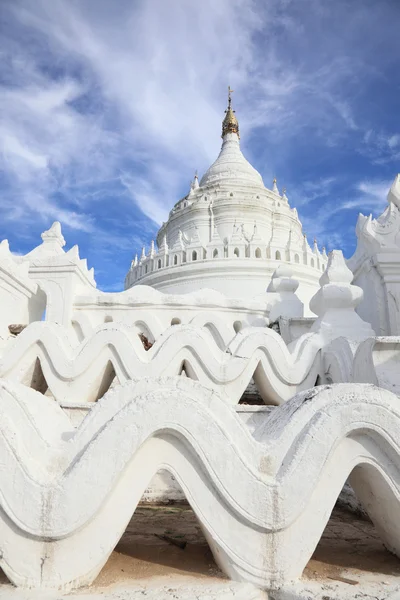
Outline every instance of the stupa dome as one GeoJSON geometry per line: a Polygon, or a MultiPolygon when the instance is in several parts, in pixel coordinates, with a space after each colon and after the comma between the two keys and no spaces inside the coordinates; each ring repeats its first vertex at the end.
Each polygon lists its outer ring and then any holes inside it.
{"type": "Polygon", "coordinates": [[[304,235],[296,209],[291,207],[285,192],[280,192],[275,178],[271,190],[265,187],[260,173],[246,159],[240,150],[239,122],[231,104],[231,91],[229,87],[228,104],[222,123],[222,145],[219,155],[200,180],[196,175],[187,194],[175,203],[157,235],[157,250],[153,241],[147,254],[143,251],[139,260],[135,258],[124,282],[127,288],[137,285],[150,285],[165,293],[180,294],[192,293],[202,288],[207,288],[231,298],[254,298],[264,294],[273,274],[280,265],[288,265],[299,283],[298,296],[307,309],[309,301],[319,287],[319,279],[328,259],[325,252],[320,252],[316,243],[311,249],[304,235]]]}
{"type": "Polygon", "coordinates": [[[211,165],[202,178],[200,182],[201,187],[224,182],[235,183],[250,186],[264,187],[263,181],[260,174],[246,159],[241,152],[238,135],[233,133],[226,133],[223,139],[222,147],[219,155],[215,162],[211,165]]]}

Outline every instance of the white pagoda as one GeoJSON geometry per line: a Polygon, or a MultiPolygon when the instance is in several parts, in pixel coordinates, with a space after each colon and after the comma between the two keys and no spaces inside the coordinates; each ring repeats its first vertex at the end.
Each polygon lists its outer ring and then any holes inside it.
{"type": "Polygon", "coordinates": [[[153,241],[147,254],[143,249],[140,259],[133,261],[125,282],[126,289],[136,285],[148,285],[165,293],[189,293],[201,288],[210,288],[235,298],[252,298],[263,293],[271,280],[272,275],[281,263],[290,263],[291,274],[300,284],[297,294],[307,310],[309,301],[319,287],[319,279],[326,266],[327,260],[325,249],[319,250],[316,241],[311,249],[303,232],[296,208],[291,208],[284,189],[280,194],[275,178],[271,189],[267,189],[260,174],[246,159],[240,149],[239,123],[231,104],[231,90],[229,90],[228,105],[222,125],[222,146],[219,156],[199,181],[196,173],[188,194],[176,203],[170,212],[168,221],[162,225],[157,235],[157,250],[153,241]]]}

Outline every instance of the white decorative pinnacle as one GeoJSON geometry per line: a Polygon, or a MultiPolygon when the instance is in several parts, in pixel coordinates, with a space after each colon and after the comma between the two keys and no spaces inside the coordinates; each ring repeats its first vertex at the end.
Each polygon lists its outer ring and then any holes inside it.
{"type": "Polygon", "coordinates": [[[387,198],[388,202],[393,204],[398,208],[400,209],[400,174],[398,174],[395,178],[389,191],[387,198]]]}
{"type": "Polygon", "coordinates": [[[270,322],[274,322],[280,317],[302,317],[304,313],[304,305],[296,295],[296,291],[299,286],[299,282],[293,278],[293,273],[290,266],[281,264],[274,272],[270,283],[267,289],[269,314],[270,322]]]}
{"type": "Polygon", "coordinates": [[[272,191],[275,193],[279,194],[279,190],[277,185],[277,181],[276,178],[274,178],[273,183],[272,191]]]}
{"type": "Polygon", "coordinates": [[[154,258],[155,252],[154,240],[151,240],[150,248],[149,252],[149,256],[150,258],[154,258]]]}
{"type": "Polygon", "coordinates": [[[48,243],[57,244],[62,247],[65,246],[65,240],[62,234],[60,222],[56,221],[52,225],[49,229],[41,234],[41,237],[44,243],[48,243]]]}
{"type": "Polygon", "coordinates": [[[358,341],[375,335],[370,325],[361,319],[354,309],[361,303],[363,296],[363,291],[360,287],[352,285],[353,275],[346,263],[341,251],[335,250],[329,254],[327,267],[320,279],[320,288],[310,301],[310,309],[319,317],[313,325],[312,331],[320,333],[325,339],[327,343],[339,337],[345,337],[349,339],[358,341]]]}
{"type": "Polygon", "coordinates": [[[164,234],[162,240],[161,246],[159,248],[159,252],[162,254],[168,254],[168,246],[166,234],[164,234]]]}

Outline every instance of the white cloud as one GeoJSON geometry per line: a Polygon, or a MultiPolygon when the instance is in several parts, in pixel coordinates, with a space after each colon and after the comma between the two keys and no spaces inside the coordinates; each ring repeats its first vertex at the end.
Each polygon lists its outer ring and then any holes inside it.
{"type": "Polygon", "coordinates": [[[400,144],[400,134],[394,134],[389,137],[387,141],[389,147],[393,149],[394,148],[398,147],[400,144]]]}
{"type": "Polygon", "coordinates": [[[347,209],[358,208],[361,210],[371,210],[375,216],[376,215],[380,214],[384,209],[387,203],[387,196],[391,185],[391,181],[385,180],[372,181],[370,180],[364,180],[357,183],[353,188],[357,191],[352,196],[352,198],[341,205],[342,209],[346,210],[347,209]]]}
{"type": "Polygon", "coordinates": [[[237,90],[235,100],[244,136],[252,128],[264,126],[291,134],[308,126],[330,132],[329,139],[332,144],[339,129],[326,107],[332,106],[347,130],[357,129],[349,102],[340,92],[340,84],[349,74],[349,61],[343,56],[334,56],[331,66],[324,61],[315,69],[292,62],[289,49],[280,42],[289,31],[293,45],[303,44],[305,24],[291,16],[290,1],[285,12],[278,0],[260,3],[249,0],[229,0],[173,3],[151,0],[134,3],[120,1],[118,12],[107,2],[75,2],[38,0],[34,7],[17,1],[9,7],[21,32],[21,43],[14,42],[10,70],[19,77],[18,85],[3,90],[2,111],[6,129],[3,145],[4,167],[28,187],[32,168],[42,172],[42,192],[49,200],[60,186],[68,187],[75,181],[100,183],[101,178],[119,176],[119,171],[126,172],[119,162],[128,162],[134,173],[122,178],[138,207],[153,220],[160,221],[183,190],[183,181],[189,181],[195,168],[204,171],[218,153],[220,124],[228,82],[237,90]],[[27,58],[23,33],[26,29],[34,42],[27,58]],[[165,206],[166,192],[170,205],[165,206]]]}

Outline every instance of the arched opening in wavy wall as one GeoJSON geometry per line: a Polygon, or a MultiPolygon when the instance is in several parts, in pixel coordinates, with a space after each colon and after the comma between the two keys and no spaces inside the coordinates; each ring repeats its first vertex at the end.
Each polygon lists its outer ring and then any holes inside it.
{"type": "Polygon", "coordinates": [[[134,327],[138,335],[138,336],[142,343],[145,350],[149,350],[155,342],[155,338],[149,326],[145,322],[140,320],[134,323],[134,327]]]}
{"type": "Polygon", "coordinates": [[[112,385],[116,385],[120,383],[119,382],[113,365],[111,361],[108,361],[106,366],[103,372],[99,377],[96,387],[94,400],[97,401],[101,398],[108,392],[112,385]]]}
{"type": "Polygon", "coordinates": [[[48,383],[44,375],[40,359],[41,358],[37,357],[32,364],[26,371],[21,379],[21,383],[35,390],[44,395],[50,396],[51,398],[52,395],[49,389],[48,383]]]}
{"type": "Polygon", "coordinates": [[[152,478],[122,536],[93,585],[102,587],[120,581],[174,576],[174,585],[187,584],[187,577],[206,577],[220,580],[223,575],[217,566],[201,526],[182,489],[173,475],[168,470],[159,470],[152,478]]]}
{"type": "Polygon", "coordinates": [[[304,571],[306,577],[318,575],[350,585],[362,584],[365,579],[377,574],[383,579],[393,576],[397,581],[400,577],[400,558],[389,551],[385,545],[388,541],[383,539],[381,527],[390,532],[398,531],[397,520],[393,512],[392,493],[382,474],[376,467],[369,464],[360,464],[353,470],[343,488],[333,508],[328,521],[313,554],[304,571]],[[355,491],[357,490],[371,513],[366,512],[355,491]],[[375,520],[375,525],[370,516],[375,520]]]}
{"type": "Polygon", "coordinates": [[[181,362],[181,365],[178,374],[182,376],[187,377],[197,382],[198,378],[193,368],[189,362],[185,360],[181,362]]]}
{"type": "Polygon", "coordinates": [[[262,398],[255,383],[253,377],[249,383],[240,400],[238,405],[261,406],[265,406],[264,400],[262,398]]]}
{"type": "Polygon", "coordinates": [[[79,343],[83,342],[83,341],[85,337],[81,324],[77,321],[76,320],[72,320],[71,322],[72,328],[76,336],[76,338],[78,342],[79,343]]]}

